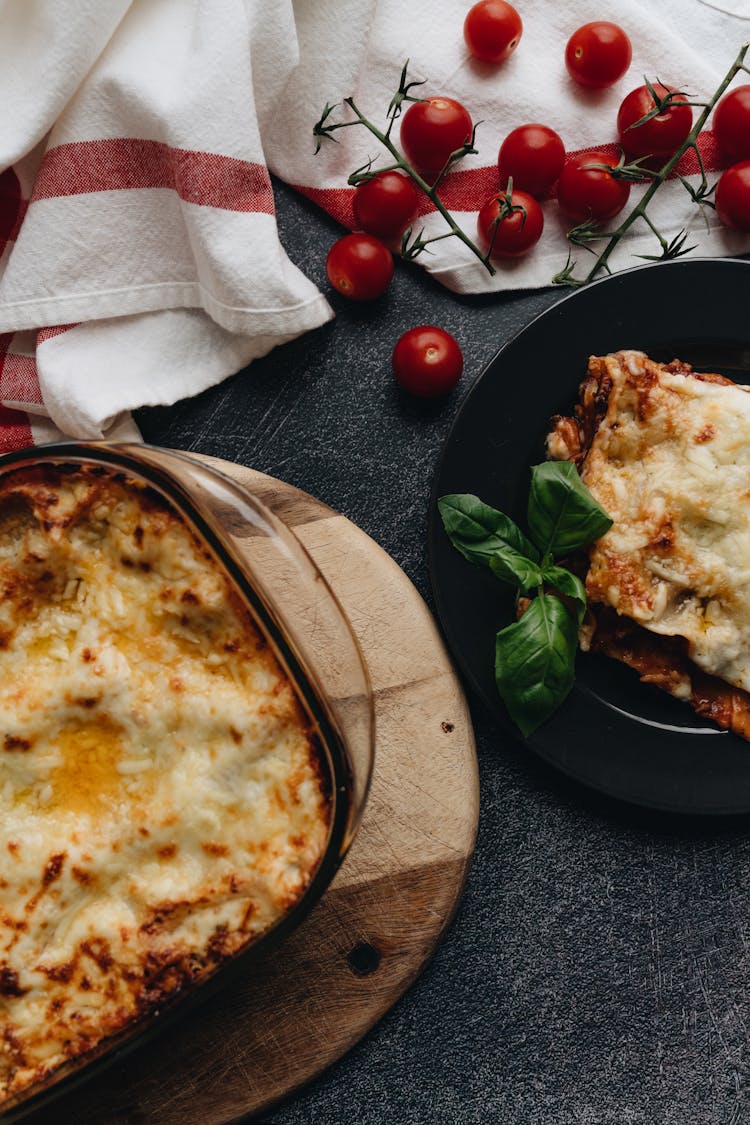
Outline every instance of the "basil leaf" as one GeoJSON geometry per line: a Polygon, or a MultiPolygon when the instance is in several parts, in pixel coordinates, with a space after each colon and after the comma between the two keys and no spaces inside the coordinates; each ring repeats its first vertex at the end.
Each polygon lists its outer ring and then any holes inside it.
{"type": "Polygon", "coordinates": [[[535,562],[539,560],[539,552],[510,518],[470,494],[450,494],[439,498],[438,505],[445,529],[453,545],[471,562],[487,566],[495,553],[508,549],[535,562]]]}
{"type": "Polygon", "coordinates": [[[574,615],[560,599],[551,594],[543,594],[533,600],[521,619],[498,632],[496,639],[495,677],[499,693],[511,717],[526,737],[552,715],[569,693],[573,685],[577,634],[577,627],[574,615]]]}
{"type": "Polygon", "coordinates": [[[542,585],[542,572],[538,564],[517,553],[508,547],[497,549],[489,561],[490,568],[500,580],[520,588],[523,593],[542,585]]]}
{"type": "Polygon", "coordinates": [[[585,587],[583,582],[568,569],[554,565],[548,565],[542,572],[543,580],[560,593],[565,595],[575,602],[577,614],[577,623],[579,628],[583,620],[587,602],[585,587]]]}
{"type": "Polygon", "coordinates": [[[612,521],[602,509],[582,482],[573,462],[558,462],[550,461],[533,467],[528,507],[528,521],[531,537],[542,553],[556,558],[577,550],[605,533],[612,525],[612,521]]]}

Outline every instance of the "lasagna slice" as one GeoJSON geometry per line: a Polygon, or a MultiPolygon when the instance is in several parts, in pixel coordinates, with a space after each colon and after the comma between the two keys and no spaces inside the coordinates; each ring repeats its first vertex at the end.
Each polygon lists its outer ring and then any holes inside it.
{"type": "Polygon", "coordinates": [[[293,687],[233,581],[183,512],[137,478],[102,466],[42,464],[5,472],[0,480],[0,1117],[9,1105],[150,1017],[181,992],[206,979],[277,923],[301,899],[327,847],[331,812],[330,780],[314,730],[293,687]]]}
{"type": "Polygon", "coordinates": [[[719,375],[698,373],[678,359],[664,366],[638,351],[625,351],[590,359],[573,417],[555,417],[546,443],[549,458],[574,460],[585,484],[614,521],[611,529],[588,548],[588,567],[585,579],[590,612],[582,631],[582,647],[615,657],[637,670],[641,678],[692,704],[695,711],[750,740],[750,390],[719,375]]]}

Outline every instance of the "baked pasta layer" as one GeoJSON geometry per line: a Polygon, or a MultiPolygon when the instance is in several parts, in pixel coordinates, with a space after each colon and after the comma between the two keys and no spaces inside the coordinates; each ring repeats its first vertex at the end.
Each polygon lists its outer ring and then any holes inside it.
{"type": "Polygon", "coordinates": [[[589,548],[586,590],[598,626],[591,645],[628,662],[646,678],[748,738],[750,687],[750,392],[719,375],[697,373],[680,361],[660,365],[638,351],[591,358],[573,418],[554,418],[547,449],[551,458],[575,460],[585,484],[614,521],[612,528],[589,548]]]}
{"type": "Polygon", "coordinates": [[[275,923],[302,895],[325,849],[329,827],[328,785],[314,740],[292,688],[228,576],[180,513],[143,483],[113,470],[65,467],[15,470],[0,480],[0,1104],[155,1009],[189,983],[199,981],[275,923]]]}

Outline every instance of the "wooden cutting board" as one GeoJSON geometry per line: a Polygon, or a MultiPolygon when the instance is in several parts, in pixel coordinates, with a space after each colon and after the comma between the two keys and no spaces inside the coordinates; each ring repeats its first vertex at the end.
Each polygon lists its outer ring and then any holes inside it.
{"type": "Polygon", "coordinates": [[[394,561],[354,524],[313,498],[277,480],[227,462],[203,458],[253,490],[299,537],[340,599],[363,650],[373,684],[376,725],[376,757],[371,792],[359,833],[333,883],[308,917],[284,943],[248,968],[248,974],[165,1028],[164,1034],[118,1060],[89,1082],[27,1119],[31,1125],[226,1125],[270,1107],[336,1061],[374,1025],[412,983],[434,951],[457,907],[474,847],[478,814],[478,785],[473,733],[465,699],[435,624],[421,597],[394,561]]]}

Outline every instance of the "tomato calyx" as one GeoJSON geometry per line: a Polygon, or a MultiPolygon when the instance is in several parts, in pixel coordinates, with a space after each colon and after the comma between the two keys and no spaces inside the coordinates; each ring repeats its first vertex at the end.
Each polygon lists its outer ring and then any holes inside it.
{"type": "Polygon", "coordinates": [[[642,117],[626,126],[624,132],[638,128],[657,117],[668,113],[670,109],[680,106],[699,104],[703,107],[704,103],[695,103],[690,100],[691,96],[685,92],[667,87],[657,78],[657,84],[666,92],[660,95],[654,86],[644,75],[644,84],[654,102],[653,108],[646,113],[642,117]]]}
{"type": "Polygon", "coordinates": [[[375,179],[379,174],[397,169],[399,165],[391,165],[385,168],[373,168],[373,159],[371,156],[366,162],[350,174],[347,179],[347,185],[356,187],[371,181],[375,179]]]}
{"type": "Polygon", "coordinates": [[[696,245],[689,246],[685,246],[688,236],[688,232],[683,229],[676,234],[669,242],[656,232],[661,244],[661,253],[651,255],[645,254],[635,255],[643,260],[657,262],[675,259],[691,252],[696,249],[696,245]]]}
{"type": "Polygon", "coordinates": [[[425,251],[429,253],[428,247],[431,242],[450,236],[452,232],[449,232],[444,235],[436,236],[429,238],[424,238],[424,227],[419,233],[414,236],[412,227],[408,227],[403,233],[401,241],[400,254],[401,258],[405,261],[412,261],[425,251]]]}
{"type": "Polygon", "coordinates": [[[613,165],[594,161],[581,166],[582,170],[599,170],[607,172],[613,179],[620,180],[630,183],[640,183],[647,182],[654,178],[655,172],[645,164],[649,157],[641,157],[631,160],[627,159],[625,152],[621,149],[617,164],[613,165]]]}
{"type": "MultiPolygon", "coordinates": [[[[590,219],[582,222],[573,227],[566,232],[566,237],[569,242],[574,245],[579,246],[592,252],[588,244],[596,241],[607,236],[604,223],[598,220],[590,219]]],[[[568,261],[566,268],[571,264],[568,261]]]]}
{"type": "MultiPolygon", "coordinates": [[[[693,129],[693,104],[682,91],[665,86],[657,81],[654,85],[646,80],[645,84],[634,89],[622,100],[617,115],[617,126],[620,144],[630,156],[641,157],[648,162],[646,166],[658,173],[679,150],[684,151],[684,146],[693,129]]],[[[702,117],[706,117],[707,107],[704,103],[702,117]]]]}
{"type": "Polygon", "coordinates": [[[417,80],[407,81],[407,74],[410,59],[407,59],[402,69],[398,89],[388,105],[387,116],[389,123],[387,136],[396,119],[402,114],[403,101],[412,102],[423,100],[412,96],[408,93],[413,87],[425,85],[425,80],[417,80]]]}
{"type": "Polygon", "coordinates": [[[464,156],[479,154],[475,144],[476,133],[477,127],[483,122],[479,121],[473,124],[471,134],[464,143],[464,144],[450,153],[441,169],[429,185],[428,195],[432,198],[435,191],[439,183],[455,164],[461,160],[464,156]]]}
{"type": "Polygon", "coordinates": [[[557,198],[560,209],[569,219],[583,228],[573,240],[580,242],[588,230],[587,224],[607,222],[621,212],[627,203],[630,195],[630,184],[627,177],[619,177],[612,174],[622,165],[622,158],[618,160],[603,150],[573,155],[564,167],[557,184],[557,198]]]}
{"type": "Polygon", "coordinates": [[[481,243],[486,249],[486,258],[517,258],[525,255],[535,246],[542,234],[544,225],[544,215],[539,202],[527,192],[514,189],[510,180],[508,188],[489,197],[478,211],[477,228],[481,243]]]}
{"type": "Polygon", "coordinates": [[[477,127],[483,123],[481,120],[473,123],[471,135],[463,145],[451,153],[446,162],[432,186],[433,192],[439,182],[455,163],[462,159],[464,156],[479,154],[475,144],[477,127]]]}
{"type": "Polygon", "coordinates": [[[521,203],[513,203],[513,181],[511,176],[508,181],[506,189],[494,197],[499,205],[499,211],[495,218],[490,222],[488,230],[490,236],[488,248],[486,252],[487,259],[491,258],[498,234],[499,227],[502,221],[517,213],[521,213],[521,230],[525,226],[528,214],[526,206],[521,203]]]}
{"type": "Polygon", "coordinates": [[[462,104],[447,96],[436,96],[415,101],[404,116],[401,126],[400,143],[408,164],[415,172],[417,181],[429,197],[433,198],[437,187],[449,170],[466,155],[478,153],[475,144],[477,126],[482,122],[474,123],[469,113],[462,104]]]}

